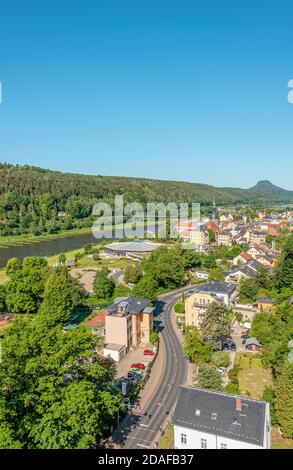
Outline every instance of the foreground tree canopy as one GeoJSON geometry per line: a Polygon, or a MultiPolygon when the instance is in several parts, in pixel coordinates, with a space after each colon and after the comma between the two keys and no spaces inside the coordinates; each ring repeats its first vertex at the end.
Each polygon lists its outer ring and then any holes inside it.
{"type": "MultiPolygon", "coordinates": [[[[43,300],[38,313],[33,316],[21,316],[14,320],[10,327],[2,333],[1,346],[0,381],[0,448],[84,448],[93,447],[99,437],[108,431],[122,405],[122,397],[113,387],[115,372],[115,366],[112,360],[103,358],[96,352],[100,343],[98,337],[94,336],[88,328],[80,327],[70,330],[64,329],[73,306],[71,283],[66,268],[62,268],[51,273],[44,287],[43,300]]],[[[24,269],[19,265],[20,272],[24,269]]]]}

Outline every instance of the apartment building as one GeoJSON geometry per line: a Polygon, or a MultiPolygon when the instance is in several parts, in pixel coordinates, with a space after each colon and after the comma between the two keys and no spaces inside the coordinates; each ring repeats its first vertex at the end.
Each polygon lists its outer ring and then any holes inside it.
{"type": "Polygon", "coordinates": [[[153,312],[154,308],[150,306],[152,300],[129,296],[116,299],[114,303],[106,309],[107,311],[105,318],[105,340],[104,355],[110,355],[114,360],[119,361],[129,351],[131,347],[135,347],[141,343],[150,343],[150,335],[153,330],[153,312]]]}
{"type": "Polygon", "coordinates": [[[216,302],[221,302],[228,306],[231,305],[235,298],[237,293],[236,286],[232,284],[220,281],[213,281],[201,286],[199,290],[186,299],[185,304],[185,322],[186,326],[199,326],[205,317],[207,310],[211,303],[216,302]]]}

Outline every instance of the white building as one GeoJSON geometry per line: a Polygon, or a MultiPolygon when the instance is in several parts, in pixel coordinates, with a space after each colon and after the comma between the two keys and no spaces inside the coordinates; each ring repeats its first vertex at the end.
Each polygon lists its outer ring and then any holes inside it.
{"type": "Polygon", "coordinates": [[[174,449],[270,449],[270,423],[269,402],[254,400],[239,396],[202,389],[189,387],[181,387],[180,393],[173,418],[174,432],[174,449]]]}

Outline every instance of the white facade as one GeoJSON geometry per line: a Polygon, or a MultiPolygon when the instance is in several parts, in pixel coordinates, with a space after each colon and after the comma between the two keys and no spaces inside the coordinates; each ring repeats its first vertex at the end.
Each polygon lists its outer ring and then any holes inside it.
{"type": "MultiPolygon", "coordinates": [[[[238,440],[194,429],[188,428],[174,424],[174,449],[270,449],[271,445],[270,436],[270,424],[269,405],[267,402],[266,407],[266,413],[264,427],[264,438],[262,446],[256,444],[241,440],[241,438],[238,440]]],[[[240,430],[239,434],[241,434],[240,430]]]]}

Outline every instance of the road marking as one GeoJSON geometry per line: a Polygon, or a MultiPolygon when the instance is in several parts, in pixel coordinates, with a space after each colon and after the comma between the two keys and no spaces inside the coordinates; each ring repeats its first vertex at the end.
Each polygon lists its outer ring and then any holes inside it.
{"type": "Polygon", "coordinates": [[[147,427],[150,425],[146,424],[141,424],[138,426],[143,427],[147,427]]]}
{"type": "Polygon", "coordinates": [[[146,448],[147,448],[147,449],[151,447],[140,444],[137,444],[137,447],[146,448]]]}

